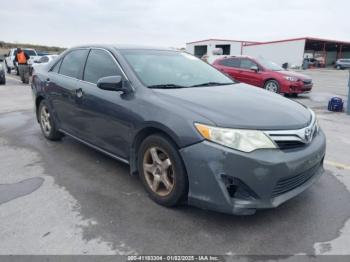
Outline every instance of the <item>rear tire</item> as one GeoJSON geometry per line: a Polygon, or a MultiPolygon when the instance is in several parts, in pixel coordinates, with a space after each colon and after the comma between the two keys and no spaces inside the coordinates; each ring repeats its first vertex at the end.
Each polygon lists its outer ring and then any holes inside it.
{"type": "Polygon", "coordinates": [[[40,103],[38,111],[38,118],[41,129],[42,132],[46,139],[54,141],[59,140],[62,138],[63,134],[59,131],[57,129],[52,116],[51,111],[46,101],[42,100],[40,103]]]}
{"type": "Polygon", "coordinates": [[[0,80],[0,85],[5,85],[6,83],[6,79],[4,78],[1,82],[0,80]]]}
{"type": "Polygon", "coordinates": [[[141,143],[138,154],[138,169],[140,177],[151,199],[161,205],[169,207],[175,206],[187,198],[188,188],[188,181],[186,171],[184,165],[175,145],[165,136],[161,134],[155,134],[148,137],[141,143]]]}
{"type": "Polygon", "coordinates": [[[280,88],[279,83],[275,80],[269,80],[265,82],[264,87],[265,90],[276,93],[280,93],[280,88]]]}
{"type": "Polygon", "coordinates": [[[11,74],[11,68],[6,64],[8,63],[5,63],[7,74],[11,74]]]}

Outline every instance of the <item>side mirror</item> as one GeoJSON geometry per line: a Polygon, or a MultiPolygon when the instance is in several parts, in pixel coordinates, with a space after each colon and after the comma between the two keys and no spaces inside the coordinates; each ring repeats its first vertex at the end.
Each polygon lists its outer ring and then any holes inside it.
{"type": "Polygon", "coordinates": [[[257,72],[259,71],[259,70],[258,66],[255,65],[251,67],[250,70],[257,72]]]}
{"type": "Polygon", "coordinates": [[[128,93],[130,90],[129,85],[123,81],[121,76],[110,76],[106,77],[103,77],[99,79],[97,83],[97,87],[103,90],[114,91],[120,91],[126,93],[128,93]]]}

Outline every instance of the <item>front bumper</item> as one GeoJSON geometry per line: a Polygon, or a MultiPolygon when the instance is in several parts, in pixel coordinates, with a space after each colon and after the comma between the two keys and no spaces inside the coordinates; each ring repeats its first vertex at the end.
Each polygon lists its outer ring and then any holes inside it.
{"type": "Polygon", "coordinates": [[[246,153],[231,149],[206,141],[189,146],[180,150],[183,159],[187,170],[189,182],[189,191],[188,200],[189,204],[202,208],[228,213],[241,215],[254,214],[257,209],[274,208],[293,197],[299,194],[315,182],[323,174],[323,160],[325,155],[326,139],[321,130],[310,144],[298,149],[282,150],[257,150],[250,153],[246,153]]]}
{"type": "Polygon", "coordinates": [[[313,86],[313,83],[311,82],[305,82],[301,81],[293,82],[285,80],[281,81],[281,93],[292,94],[296,94],[307,93],[311,91],[313,86]]]}

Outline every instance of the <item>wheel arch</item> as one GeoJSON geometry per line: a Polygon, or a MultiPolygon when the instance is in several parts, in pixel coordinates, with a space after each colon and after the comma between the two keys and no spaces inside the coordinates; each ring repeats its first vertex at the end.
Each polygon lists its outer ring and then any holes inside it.
{"type": "Polygon", "coordinates": [[[159,134],[166,137],[170,141],[175,145],[178,150],[181,146],[181,144],[178,137],[168,128],[162,125],[152,124],[153,125],[148,125],[141,128],[136,132],[132,140],[132,144],[131,144],[129,160],[130,168],[130,173],[134,175],[137,174],[137,157],[139,148],[143,140],[147,137],[154,134],[159,134]]]}
{"type": "Polygon", "coordinates": [[[42,100],[44,100],[44,97],[41,95],[40,95],[36,97],[35,102],[35,109],[37,121],[39,122],[38,113],[39,107],[42,100]]]}
{"type": "Polygon", "coordinates": [[[263,86],[264,88],[267,82],[272,80],[275,81],[280,85],[280,83],[276,78],[270,77],[264,80],[264,86],[263,86]]]}

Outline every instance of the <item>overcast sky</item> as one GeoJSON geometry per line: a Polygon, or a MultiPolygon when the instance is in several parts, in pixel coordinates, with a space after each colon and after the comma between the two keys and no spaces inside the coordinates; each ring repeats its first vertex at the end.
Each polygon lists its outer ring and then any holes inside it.
{"type": "Polygon", "coordinates": [[[0,40],[14,42],[54,45],[66,47],[89,43],[120,43],[163,46],[184,47],[186,42],[210,38],[218,38],[257,41],[266,41],[305,36],[310,36],[350,41],[350,25],[348,20],[350,9],[350,1],[346,0],[218,0],[80,0],[9,0],[1,1],[0,8],[0,40]]]}

